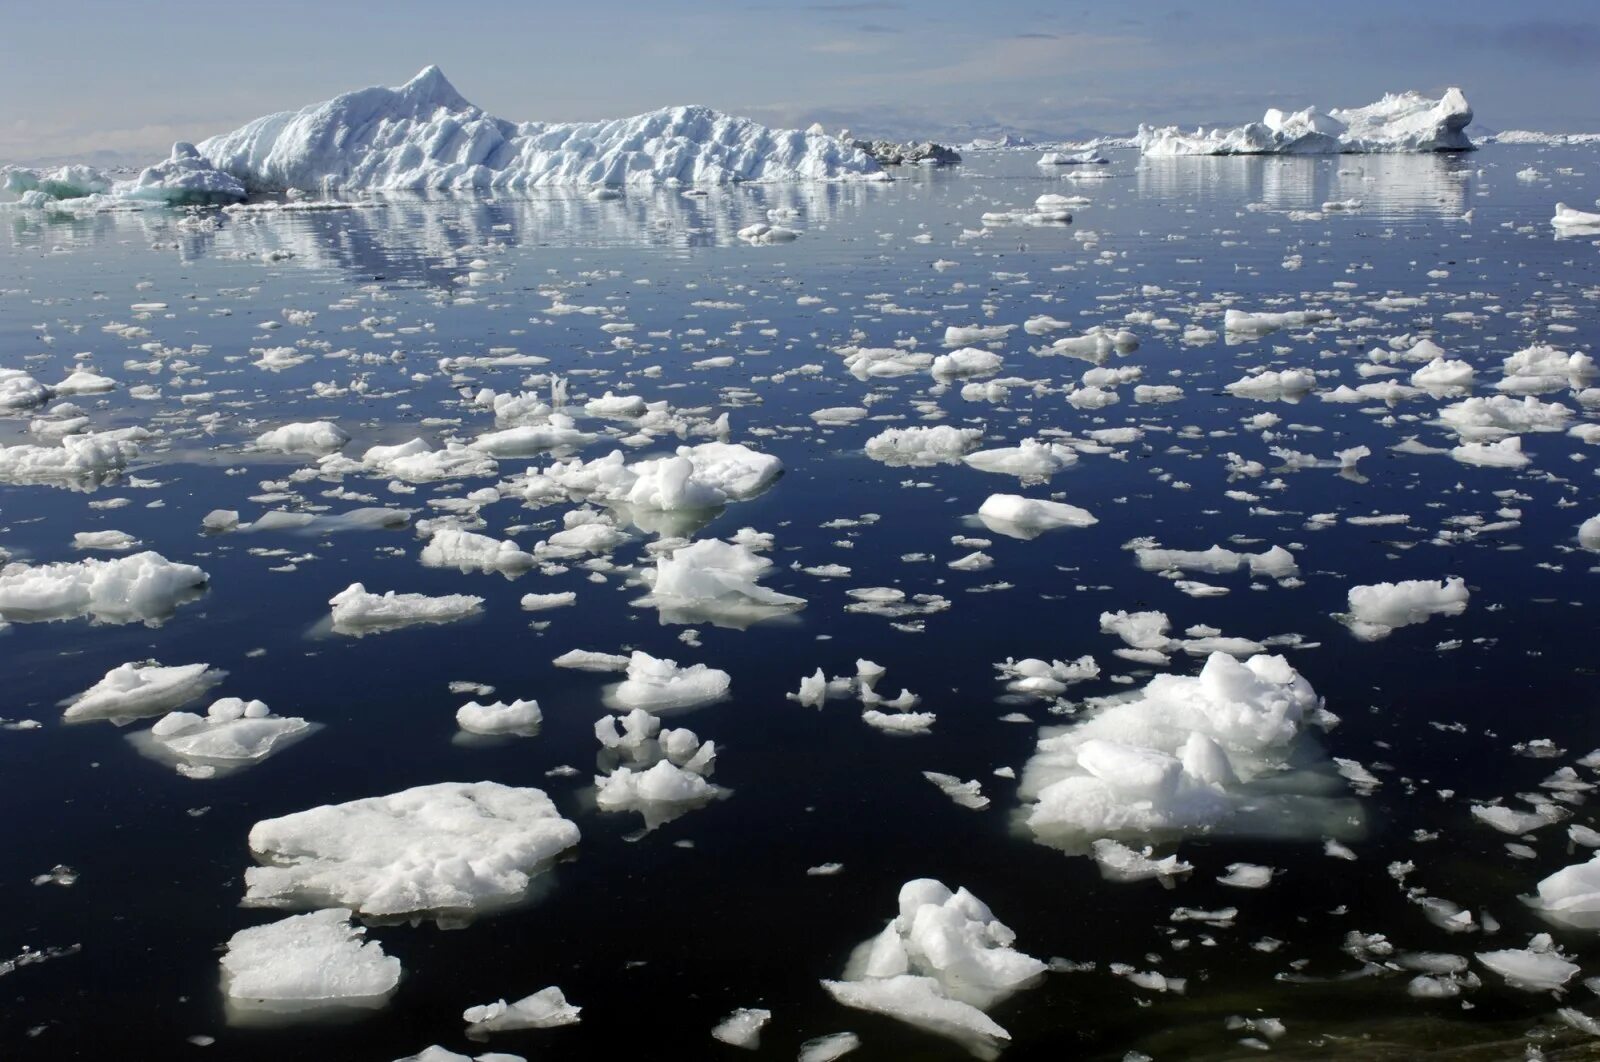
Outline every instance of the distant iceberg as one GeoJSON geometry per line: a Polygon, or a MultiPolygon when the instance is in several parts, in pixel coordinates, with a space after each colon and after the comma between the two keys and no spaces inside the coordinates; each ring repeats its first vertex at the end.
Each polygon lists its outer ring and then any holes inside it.
{"type": "Polygon", "coordinates": [[[429,66],[400,88],[367,87],[297,111],[269,115],[199,144],[198,153],[217,169],[238,179],[252,192],[297,189],[320,192],[496,189],[514,190],[553,185],[724,184],[737,181],[887,179],[877,161],[836,138],[823,134],[773,129],[703,107],[671,107],[624,119],[582,123],[514,123],[491,116],[464,100],[437,67],[429,66]]]}
{"type": "Polygon", "coordinates": [[[207,205],[242,201],[248,193],[515,190],[544,186],[703,185],[742,182],[889,180],[879,162],[852,144],[820,132],[771,129],[753,121],[694,106],[666,108],[625,119],[580,123],[515,123],[493,117],[465,100],[437,67],[429,66],[399,88],[366,87],[296,111],[268,115],[196,145],[176,143],[169,159],[120,182],[91,167],[74,165],[51,170],[10,167],[0,171],[0,185],[29,204],[94,197],[207,205]]]}
{"type": "Polygon", "coordinates": [[[1232,128],[1198,129],[1189,135],[1174,126],[1159,128],[1141,124],[1134,141],[1143,155],[1157,157],[1200,155],[1314,154],[1469,151],[1475,148],[1465,132],[1474,115],[1461,89],[1451,87],[1438,100],[1413,92],[1390,94],[1369,106],[1320,112],[1314,107],[1290,113],[1270,108],[1261,121],[1232,128]]]}

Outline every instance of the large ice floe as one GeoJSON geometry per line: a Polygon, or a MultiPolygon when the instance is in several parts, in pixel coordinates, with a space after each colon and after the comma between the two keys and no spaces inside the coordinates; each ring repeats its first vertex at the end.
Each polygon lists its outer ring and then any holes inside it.
{"type": "Polygon", "coordinates": [[[1415,92],[1389,94],[1369,106],[1320,112],[1314,106],[1290,113],[1272,107],[1260,121],[1234,127],[1199,128],[1187,135],[1177,127],[1140,126],[1134,141],[1144,156],[1275,154],[1312,154],[1465,151],[1474,148],[1465,131],[1474,115],[1461,89],[1451,87],[1437,100],[1415,92]]]}
{"type": "Polygon", "coordinates": [[[881,167],[867,154],[829,135],[777,130],[701,107],[672,107],[625,119],[582,123],[515,123],[490,116],[465,100],[437,67],[429,66],[399,88],[366,87],[299,110],[268,115],[198,145],[199,153],[219,170],[234,176],[250,190],[375,191],[474,189],[521,189],[544,185],[720,184],[735,181],[862,178],[884,179],[881,167]]]}
{"type": "Polygon", "coordinates": [[[370,917],[458,917],[514,905],[527,895],[535,874],[579,840],[578,826],[562,817],[542,790],[481,782],[424,785],[390,795],[324,806],[256,823],[249,833],[249,848],[264,865],[246,870],[244,906],[294,908],[343,905],[370,917]]]}
{"type": "Polygon", "coordinates": [[[33,565],[17,562],[0,567],[0,620],[12,622],[36,622],[88,617],[95,623],[112,624],[142,623],[158,627],[178,606],[199,596],[209,579],[206,573],[194,565],[172,562],[151,550],[112,559],[89,558],[79,561],[33,565]]]}
{"type": "Polygon", "coordinates": [[[375,1009],[384,1005],[399,983],[402,971],[400,959],[386,955],[377,941],[362,941],[366,929],[352,924],[350,909],[331,908],[288,917],[276,922],[241,930],[230,938],[220,964],[230,1021],[259,1021],[271,1016],[312,1015],[332,1009],[347,1008],[375,1009]]]}
{"type": "Polygon", "coordinates": [[[953,891],[932,878],[909,881],[899,891],[898,914],[878,935],[855,948],[840,979],[822,982],[834,999],[848,1006],[883,1014],[963,1044],[981,1058],[993,1058],[1011,1035],[985,1012],[1007,997],[1036,983],[1047,970],[1046,964],[1013,948],[1015,934],[980,900],[964,888],[953,891]]]}
{"type": "Polygon", "coordinates": [[[1103,699],[1087,717],[1072,726],[1045,728],[1024,772],[1019,791],[1027,825],[1040,841],[1071,852],[1084,852],[1098,839],[1168,839],[1215,830],[1262,835],[1316,834],[1341,821],[1348,827],[1360,812],[1322,800],[1334,780],[1311,771],[1293,771],[1298,739],[1305,726],[1332,722],[1310,684],[1281,656],[1256,655],[1243,663],[1221,651],[1211,653],[1198,676],[1157,675],[1138,693],[1103,699]]]}

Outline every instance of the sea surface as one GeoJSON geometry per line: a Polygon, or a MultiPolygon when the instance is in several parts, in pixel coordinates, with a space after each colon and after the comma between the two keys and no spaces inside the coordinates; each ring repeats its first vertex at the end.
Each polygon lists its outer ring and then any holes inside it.
{"type": "MultiPolygon", "coordinates": [[[[1428,394],[1399,402],[1253,401],[1223,389],[1254,369],[1312,368],[1320,391],[1390,378],[1356,374],[1372,348],[1404,350],[1423,336],[1478,369],[1473,395],[1493,394],[1503,358],[1535,342],[1588,352],[1600,337],[1596,237],[1559,239],[1548,223],[1556,200],[1587,209],[1600,192],[1594,149],[1494,146],[1463,156],[1138,160],[1042,171],[1033,152],[976,154],[951,170],[910,169],[892,184],[633,191],[609,202],[561,191],[535,198],[384,198],[326,211],[0,213],[0,364],[54,383],[80,362],[120,382],[114,392],[73,398],[98,429],[142,424],[158,433],[124,475],[78,488],[0,484],[0,545],[21,563],[82,560],[73,533],[117,529],[210,575],[206,591],[159,623],[15,622],[0,630],[0,717],[43,725],[0,732],[0,958],[66,948],[50,960],[0,968],[0,1058],[398,1059],[432,1045],[545,1059],[744,1057],[708,1032],[738,1006],[772,1010],[757,1057],[792,1058],[805,1039],[849,1029],[864,1060],[970,1058],[966,1045],[834,1002],[820,985],[895,914],[899,886],[924,876],[971,889],[1034,957],[1072,961],[994,1008],[1009,1059],[1220,1059],[1272,1054],[1297,1058],[1510,1058],[1537,1044],[1556,1058],[1586,1042],[1555,1010],[1600,1011],[1583,978],[1600,974],[1596,933],[1550,925],[1522,901],[1547,874],[1588,857],[1566,827],[1600,824],[1580,790],[1561,821],[1518,839],[1474,820],[1470,807],[1523,794],[1600,745],[1596,554],[1578,546],[1576,526],[1600,512],[1594,447],[1563,432],[1524,434],[1525,469],[1480,468],[1394,445],[1455,446],[1428,394]],[[251,451],[256,434],[289,421],[334,420],[354,438],[344,450],[492,431],[493,416],[463,396],[561,373],[575,404],[610,389],[730,421],[730,439],[781,458],[786,472],[766,493],[665,530],[724,539],[746,526],[776,536],[767,587],[806,599],[804,610],[743,629],[667,623],[638,600],[652,532],[640,529],[602,565],[508,577],[422,567],[415,529],[204,533],[206,513],[402,506],[418,514],[553,458],[502,459],[498,475],[391,490],[385,474],[289,480],[315,460],[251,451]],[[1282,652],[1342,722],[1307,734],[1302,754],[1328,779],[1330,815],[1262,836],[1221,831],[1156,842],[1194,867],[1178,881],[1109,882],[1092,859],[1036,841],[1005,767],[1021,773],[1043,726],[1069,725],[1088,699],[1137,689],[1160,671],[1193,675],[1203,661],[1178,651],[1166,669],[1123,659],[1100,614],[1150,609],[1239,638],[1302,637],[1282,652]],[[256,821],[432,782],[480,780],[543,788],[583,837],[519,907],[458,926],[374,923],[367,933],[406,969],[383,1010],[275,1023],[229,1017],[217,962],[230,935],[279,915],[240,906],[256,821]],[[599,811],[592,778],[610,767],[592,733],[613,675],[558,669],[551,661],[569,649],[647,653],[728,671],[730,696],[668,718],[718,745],[714,782],[730,794],[647,832],[637,814],[599,811]],[[224,668],[215,696],[255,698],[321,728],[258,765],[210,779],[185,778],[129,741],[152,722],[62,724],[60,704],[124,661],[224,668]],[[886,428],[936,423],[983,428],[985,447],[1130,425],[1144,434],[1031,484],[957,464],[896,468],[866,457],[864,442],[886,428]],[[1000,402],[971,401],[926,373],[858,381],[837,349],[899,345],[941,354],[946,326],[1016,324],[1045,313],[1073,329],[988,343],[1022,384],[1000,402]],[[1384,934],[1396,954],[1521,948],[1544,931],[1583,969],[1563,997],[1515,989],[1473,959],[1481,984],[1449,999],[1414,998],[1410,970],[1350,954],[1350,933],[1384,934]],[[1140,345],[1105,362],[1184,389],[1179,400],[1075,409],[1062,393],[1091,363],[1036,351],[1095,324],[1129,329],[1140,345]],[[483,596],[478,617],[354,638],[330,631],[328,598],[358,580],[371,590],[483,596]],[[1353,585],[1461,576],[1470,606],[1365,642],[1338,620],[1353,585]],[[807,708],[786,697],[813,670],[852,676],[859,657],[885,666],[880,693],[911,689],[937,720],[926,735],[869,728],[851,698],[807,708]],[[1197,597],[1134,561],[1138,538],[1180,550],[1289,548],[1300,579],[1189,574],[1227,592],[1197,597]],[[466,1039],[461,1010],[552,985],[583,1009],[579,1025],[466,1039]],[[1023,541],[992,533],[972,516],[993,492],[1060,497],[1099,520],[1023,541]],[[1008,695],[994,667],[1009,658],[1074,659],[1089,653],[1101,671],[1054,702],[1008,695]],[[545,718],[536,737],[466,740],[454,721],[461,703],[536,698],[545,718]],[[1241,341],[1223,333],[1223,310],[1329,310],[1338,320],[1241,341]],[[845,609],[865,586],[944,596],[950,607],[906,622],[845,609]],[[1087,197],[1069,223],[984,225],[982,214],[1026,209],[1044,192],[1087,197]],[[504,348],[549,359],[548,365],[441,369],[440,361],[504,348]],[[988,808],[958,807],[921,772],[981,780],[988,808]],[[1273,446],[1326,458],[1364,444],[1358,467],[1285,469],[1273,446]],[[756,246],[736,234],[778,208],[797,240],[756,246]],[[1215,880],[1234,862],[1276,868],[1265,890],[1233,889],[1215,880]],[[1476,916],[1465,933],[1431,921],[1418,896],[1445,898],[1476,916]],[[992,568],[953,571],[960,536],[988,539],[992,568]],[[287,346],[312,357],[281,372],[256,367],[252,350],[287,346]],[[1361,793],[1334,771],[1332,756],[1363,763],[1382,784],[1361,793]],[[571,590],[575,607],[524,613],[520,596],[571,590]],[[1183,992],[1140,988],[1118,967],[1184,979],[1183,992]],[[857,423],[819,426],[811,411],[866,407],[857,423]],[[1229,479],[1227,453],[1265,464],[1262,476],[1229,479]],[[1237,913],[1216,923],[1173,920],[1174,909],[1237,913]],[[1243,422],[1268,411],[1282,418],[1269,439],[1243,422]],[[1231,1018],[1282,1021],[1273,1040],[1231,1018]],[[452,681],[495,687],[489,698],[450,691],[452,681]],[[33,883],[61,865],[76,881],[33,883]]],[[[510,497],[482,508],[483,532],[532,548],[572,505],[530,509],[510,497]]],[[[32,442],[25,410],[0,421],[0,442],[32,442]]],[[[627,449],[631,460],[702,440],[667,436],[627,449]]],[[[1600,416],[1563,388],[1574,424],[1600,416]]]]}

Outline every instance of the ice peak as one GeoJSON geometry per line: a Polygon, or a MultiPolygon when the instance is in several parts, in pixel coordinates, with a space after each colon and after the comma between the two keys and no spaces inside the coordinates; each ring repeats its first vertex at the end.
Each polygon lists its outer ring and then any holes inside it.
{"type": "Polygon", "coordinates": [[[428,64],[398,90],[402,94],[420,103],[430,103],[453,110],[464,109],[472,106],[456,89],[437,65],[428,64]]]}

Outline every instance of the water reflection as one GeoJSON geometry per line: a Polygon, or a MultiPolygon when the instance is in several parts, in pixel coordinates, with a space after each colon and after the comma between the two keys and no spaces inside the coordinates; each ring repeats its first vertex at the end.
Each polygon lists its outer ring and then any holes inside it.
{"type": "Polygon", "coordinates": [[[1241,201],[1264,204],[1272,210],[1319,211],[1327,201],[1361,200],[1361,216],[1391,219],[1459,216],[1468,208],[1475,170],[1468,158],[1454,154],[1376,154],[1315,157],[1210,156],[1142,159],[1136,172],[1138,192],[1143,198],[1241,201]]]}

